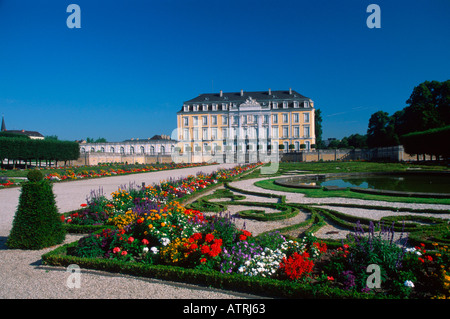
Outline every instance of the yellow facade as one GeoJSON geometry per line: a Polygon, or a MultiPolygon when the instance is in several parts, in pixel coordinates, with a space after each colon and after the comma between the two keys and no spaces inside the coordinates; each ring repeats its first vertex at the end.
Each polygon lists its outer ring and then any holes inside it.
{"type": "Polygon", "coordinates": [[[223,151],[246,152],[258,150],[258,152],[266,152],[277,150],[285,152],[289,151],[312,150],[315,144],[314,110],[314,102],[289,89],[290,93],[282,94],[283,91],[275,91],[265,95],[261,92],[231,93],[209,94],[201,95],[197,98],[184,103],[181,111],[177,113],[177,123],[178,147],[181,153],[186,152],[219,152],[223,151]]]}

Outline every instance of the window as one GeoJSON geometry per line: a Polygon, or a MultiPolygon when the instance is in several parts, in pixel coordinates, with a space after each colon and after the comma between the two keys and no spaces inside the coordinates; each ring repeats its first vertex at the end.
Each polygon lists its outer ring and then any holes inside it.
{"type": "Polygon", "coordinates": [[[309,123],[310,119],[309,113],[304,113],[304,121],[305,123],[309,123]]]}
{"type": "Polygon", "coordinates": [[[150,149],[150,154],[153,155],[155,154],[155,150],[154,146],[151,146],[150,149]]]}
{"type": "Polygon", "coordinates": [[[111,147],[110,150],[111,153],[114,153],[115,151],[114,147],[111,147]]]}
{"type": "Polygon", "coordinates": [[[306,150],[310,151],[308,150],[310,150],[310,142],[309,141],[305,141],[306,146],[306,150]]]}
{"type": "Polygon", "coordinates": [[[282,134],[283,132],[283,137],[286,138],[288,137],[289,129],[288,131],[288,126],[283,126],[282,131],[283,129],[282,134]]]}
{"type": "Polygon", "coordinates": [[[228,105],[225,103],[223,103],[222,106],[222,110],[227,110],[228,109],[228,105]]]}
{"type": "Polygon", "coordinates": [[[208,130],[207,128],[203,128],[202,135],[203,140],[209,139],[208,138],[208,130]]]}
{"type": "Polygon", "coordinates": [[[243,122],[243,124],[247,124],[247,116],[243,115],[245,116],[242,116],[243,122]]]}
{"type": "Polygon", "coordinates": [[[257,123],[258,121],[258,115],[254,115],[253,118],[254,123],[257,123]]]}
{"type": "Polygon", "coordinates": [[[227,125],[228,123],[228,117],[224,115],[222,115],[222,125],[227,125]]]}
{"type": "Polygon", "coordinates": [[[222,139],[227,139],[228,137],[228,129],[226,128],[222,128],[222,139]]]}
{"type": "Polygon", "coordinates": [[[216,140],[217,140],[217,128],[212,128],[212,130],[211,139],[216,140]]]}
{"type": "Polygon", "coordinates": [[[293,119],[294,123],[298,123],[299,121],[299,114],[297,113],[293,113],[293,119]]]}
{"type": "Polygon", "coordinates": [[[140,149],[141,154],[145,154],[145,150],[144,146],[141,146],[140,149]]]}
{"type": "Polygon", "coordinates": [[[278,108],[278,103],[277,102],[273,102],[273,108],[276,109],[278,108]]]}
{"type": "Polygon", "coordinates": [[[307,101],[304,102],[304,107],[307,108],[309,107],[309,102],[307,101]]]}
{"type": "Polygon", "coordinates": [[[195,116],[193,118],[193,125],[196,126],[198,125],[198,118],[199,117],[195,116]]]}
{"type": "Polygon", "coordinates": [[[284,147],[283,152],[288,152],[289,151],[288,147],[289,149],[289,143],[287,142],[285,142],[283,143],[284,147]]]}
{"type": "Polygon", "coordinates": [[[294,134],[293,134],[295,138],[298,138],[300,134],[299,130],[299,126],[295,126],[293,127],[294,129],[294,134]]]}
{"type": "Polygon", "coordinates": [[[288,114],[284,113],[283,116],[283,123],[288,123],[288,114]]]}
{"type": "Polygon", "coordinates": [[[268,124],[269,120],[269,115],[264,115],[264,123],[267,124],[268,124]]]}
{"type": "Polygon", "coordinates": [[[183,132],[183,138],[184,140],[188,140],[189,138],[189,129],[184,129],[183,132]]]}
{"type": "Polygon", "coordinates": [[[193,135],[194,140],[198,140],[199,139],[198,132],[198,128],[194,128],[193,133],[194,137],[193,135]]]}
{"type": "Polygon", "coordinates": [[[202,110],[205,111],[209,110],[208,109],[208,105],[207,104],[203,104],[202,106],[202,110]]]}
{"type": "Polygon", "coordinates": [[[208,125],[208,117],[206,116],[202,116],[202,124],[204,125],[208,125]]]}
{"type": "Polygon", "coordinates": [[[215,104],[212,104],[212,109],[213,111],[217,111],[218,107],[217,104],[213,103],[215,104]]]}
{"type": "Polygon", "coordinates": [[[287,101],[283,101],[283,108],[287,108],[288,106],[288,102],[287,101]]]}
{"type": "Polygon", "coordinates": [[[295,141],[294,144],[295,149],[297,152],[300,148],[300,143],[297,141],[295,141]]]}
{"type": "Polygon", "coordinates": [[[193,111],[198,111],[198,106],[199,105],[195,104],[193,106],[193,111]]]}
{"type": "Polygon", "coordinates": [[[304,138],[309,138],[310,136],[310,130],[309,126],[304,126],[304,138]]]}
{"type": "Polygon", "coordinates": [[[161,146],[160,151],[161,154],[165,154],[165,147],[163,146],[161,146]]]}
{"type": "Polygon", "coordinates": [[[213,115],[215,116],[212,116],[212,125],[217,125],[217,116],[213,115]]]}
{"type": "Polygon", "coordinates": [[[299,106],[299,102],[298,101],[294,101],[294,108],[298,108],[299,106]]]}
{"type": "Polygon", "coordinates": [[[233,124],[238,124],[239,121],[239,117],[237,116],[233,116],[233,124]]]}
{"type": "Polygon", "coordinates": [[[278,123],[278,114],[274,114],[273,117],[273,122],[274,124],[278,123]]]}
{"type": "Polygon", "coordinates": [[[272,126],[272,138],[278,138],[278,126],[274,126],[273,128],[272,126]]]}
{"type": "Polygon", "coordinates": [[[185,117],[183,118],[184,122],[184,126],[188,126],[189,124],[189,117],[185,117]]]}
{"type": "Polygon", "coordinates": [[[125,153],[124,147],[120,147],[120,153],[123,154],[125,153]]]}
{"type": "Polygon", "coordinates": [[[134,154],[134,147],[130,147],[130,154],[134,154]]]}

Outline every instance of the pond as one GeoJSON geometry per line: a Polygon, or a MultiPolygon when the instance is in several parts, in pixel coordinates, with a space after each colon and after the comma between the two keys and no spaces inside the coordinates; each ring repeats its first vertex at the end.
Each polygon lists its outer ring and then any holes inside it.
{"type": "Polygon", "coordinates": [[[327,178],[324,180],[315,181],[316,185],[321,186],[352,187],[385,190],[391,191],[412,192],[435,193],[450,193],[450,179],[448,176],[430,175],[385,175],[381,176],[375,175],[365,175],[361,176],[344,178],[327,178]]]}
{"type": "Polygon", "coordinates": [[[297,176],[286,178],[282,178],[275,181],[275,184],[289,187],[300,188],[320,188],[325,187],[328,189],[333,189],[348,188],[361,191],[366,190],[371,192],[380,191],[387,193],[431,194],[447,197],[450,197],[450,173],[446,171],[440,172],[431,171],[427,172],[403,173],[397,172],[385,173],[381,172],[373,173],[354,173],[332,174],[324,174],[297,176]]]}

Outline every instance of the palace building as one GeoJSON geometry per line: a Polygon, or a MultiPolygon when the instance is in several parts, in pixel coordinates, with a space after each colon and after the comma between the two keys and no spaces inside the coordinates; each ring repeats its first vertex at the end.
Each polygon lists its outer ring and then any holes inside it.
{"type": "Polygon", "coordinates": [[[314,103],[310,98],[306,97],[291,89],[284,91],[274,91],[270,89],[266,91],[247,92],[243,91],[227,93],[222,92],[209,94],[201,94],[197,97],[183,103],[182,109],[177,114],[177,120],[178,148],[181,153],[192,152],[209,152],[213,154],[223,152],[230,152],[238,154],[245,154],[249,153],[266,154],[274,152],[293,152],[303,150],[312,150],[315,146],[314,103]]]}

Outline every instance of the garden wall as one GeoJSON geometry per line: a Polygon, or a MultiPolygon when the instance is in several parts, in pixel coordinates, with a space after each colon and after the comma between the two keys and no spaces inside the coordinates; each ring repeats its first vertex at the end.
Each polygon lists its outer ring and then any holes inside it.
{"type": "Polygon", "coordinates": [[[169,163],[173,162],[171,155],[152,155],[130,154],[124,154],[126,155],[111,153],[82,153],[77,160],[72,162],[73,165],[96,165],[100,163],[123,163],[128,162],[129,164],[133,164],[137,163],[142,164],[169,163]]]}
{"type": "Polygon", "coordinates": [[[285,153],[281,153],[281,162],[302,162],[325,161],[348,160],[357,160],[378,161],[383,160],[395,162],[402,161],[431,160],[429,156],[424,157],[422,155],[418,158],[414,155],[407,154],[404,150],[403,145],[398,146],[377,148],[371,149],[330,149],[299,152],[285,153]]]}

